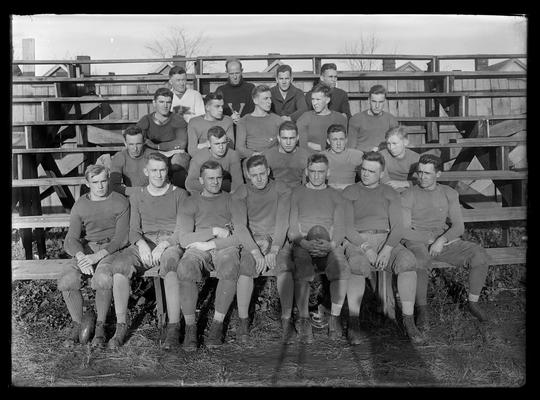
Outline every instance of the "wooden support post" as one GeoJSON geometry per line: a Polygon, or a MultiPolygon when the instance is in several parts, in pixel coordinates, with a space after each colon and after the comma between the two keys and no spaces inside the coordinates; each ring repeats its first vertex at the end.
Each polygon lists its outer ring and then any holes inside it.
{"type": "Polygon", "coordinates": [[[185,56],[183,55],[175,55],[171,58],[173,58],[173,65],[176,66],[183,67],[185,70],[186,66],[186,63],[185,56]]]}
{"type": "Polygon", "coordinates": [[[166,312],[164,307],[165,303],[163,300],[162,282],[161,278],[158,276],[153,278],[155,291],[156,300],[156,304],[158,323],[158,327],[161,333],[166,323],[166,312]]]}
{"type": "MultiPolygon", "coordinates": [[[[22,46],[23,60],[35,60],[35,39],[31,38],[22,39],[22,46]]],[[[23,76],[35,76],[35,64],[26,64],[22,66],[22,72],[23,76]]]]}
{"type": "Polygon", "coordinates": [[[316,74],[320,74],[321,66],[321,58],[319,57],[313,57],[312,61],[313,63],[313,72],[316,74]]]}

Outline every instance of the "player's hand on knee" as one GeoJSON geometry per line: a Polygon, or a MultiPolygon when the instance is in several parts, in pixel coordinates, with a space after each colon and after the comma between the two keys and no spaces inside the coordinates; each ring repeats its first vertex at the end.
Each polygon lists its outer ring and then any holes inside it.
{"type": "Polygon", "coordinates": [[[447,240],[443,237],[440,237],[432,243],[429,248],[429,253],[432,257],[436,257],[437,256],[441,253],[444,246],[447,240]]]}
{"type": "Polygon", "coordinates": [[[256,264],[256,270],[259,275],[265,269],[266,263],[265,257],[262,254],[259,249],[250,250],[256,264]]]}
{"type": "Polygon", "coordinates": [[[270,251],[270,252],[265,255],[266,266],[267,265],[269,269],[273,269],[276,267],[277,263],[276,258],[277,260],[277,254],[279,251],[279,247],[273,245],[270,251]]]}
{"type": "Polygon", "coordinates": [[[219,227],[213,227],[212,229],[212,233],[215,237],[222,238],[227,238],[229,235],[230,237],[230,231],[227,229],[219,227]]]}
{"type": "Polygon", "coordinates": [[[380,270],[384,270],[388,264],[390,257],[392,249],[392,247],[385,245],[381,251],[379,253],[377,257],[376,264],[376,269],[380,270]]]}
{"type": "Polygon", "coordinates": [[[202,251],[208,251],[216,248],[215,242],[214,241],[210,241],[208,242],[194,242],[187,245],[186,248],[187,249],[193,248],[202,251]]]}
{"type": "Polygon", "coordinates": [[[367,258],[371,265],[376,266],[377,258],[378,257],[376,252],[373,249],[369,248],[365,250],[365,254],[367,258]]]}
{"type": "Polygon", "coordinates": [[[148,266],[153,266],[152,252],[150,248],[147,243],[143,240],[139,240],[137,243],[138,248],[139,252],[139,255],[143,263],[148,266]]]}
{"type": "Polygon", "coordinates": [[[169,243],[167,242],[161,242],[153,249],[151,253],[152,261],[153,265],[155,265],[159,264],[161,256],[166,248],[168,247],[169,243]]]}

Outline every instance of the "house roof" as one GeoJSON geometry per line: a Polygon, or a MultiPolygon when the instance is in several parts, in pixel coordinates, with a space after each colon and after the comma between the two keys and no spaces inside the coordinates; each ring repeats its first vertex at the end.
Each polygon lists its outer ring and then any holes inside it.
{"type": "Polygon", "coordinates": [[[410,61],[409,61],[394,69],[397,71],[409,71],[407,70],[418,71],[418,72],[422,71],[419,67],[410,61]]]}
{"type": "Polygon", "coordinates": [[[511,59],[504,60],[495,64],[493,64],[487,67],[486,70],[496,71],[501,69],[512,63],[515,64],[520,68],[524,70],[527,70],[527,65],[518,59],[513,58],[511,59]]]}
{"type": "Polygon", "coordinates": [[[271,72],[277,68],[281,65],[283,65],[283,62],[281,61],[282,60],[276,59],[263,70],[262,72],[271,72]]]}
{"type": "Polygon", "coordinates": [[[165,62],[161,64],[153,71],[151,73],[161,74],[167,72],[169,71],[167,70],[173,67],[171,66],[175,65],[171,62],[165,62]]]}
{"type": "Polygon", "coordinates": [[[62,64],[58,64],[54,66],[43,75],[44,76],[50,76],[54,75],[59,69],[65,70],[64,71],[69,74],[68,70],[66,66],[62,64]]]}

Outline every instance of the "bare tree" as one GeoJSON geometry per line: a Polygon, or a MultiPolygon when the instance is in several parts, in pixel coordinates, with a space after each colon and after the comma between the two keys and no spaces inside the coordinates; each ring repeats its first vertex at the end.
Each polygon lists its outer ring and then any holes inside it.
{"type": "MultiPolygon", "coordinates": [[[[357,54],[368,55],[375,54],[379,44],[378,38],[372,33],[366,36],[362,33],[358,39],[350,43],[346,42],[343,52],[341,53],[349,55],[357,54]]],[[[369,59],[351,59],[346,61],[350,68],[357,71],[364,71],[373,70],[379,64],[377,60],[369,59]]]]}
{"type": "MultiPolygon", "coordinates": [[[[152,54],[160,58],[167,58],[176,55],[183,55],[187,57],[191,57],[210,52],[209,49],[206,45],[207,39],[203,33],[200,33],[193,35],[180,26],[169,26],[166,32],[162,33],[162,37],[146,44],[145,47],[152,54]]],[[[193,62],[186,62],[186,70],[190,70],[193,66],[193,62]]]]}

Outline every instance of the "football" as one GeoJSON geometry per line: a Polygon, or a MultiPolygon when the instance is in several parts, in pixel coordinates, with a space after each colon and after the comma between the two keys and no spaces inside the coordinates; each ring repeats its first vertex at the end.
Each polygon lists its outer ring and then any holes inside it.
{"type": "Polygon", "coordinates": [[[81,328],[79,334],[79,342],[82,344],[86,344],[93,336],[95,327],[96,315],[93,309],[88,309],[84,314],[81,323],[81,328]]]}
{"type": "Polygon", "coordinates": [[[327,241],[331,240],[330,236],[328,232],[325,227],[318,225],[314,225],[308,232],[306,238],[308,240],[322,239],[327,241]]]}

